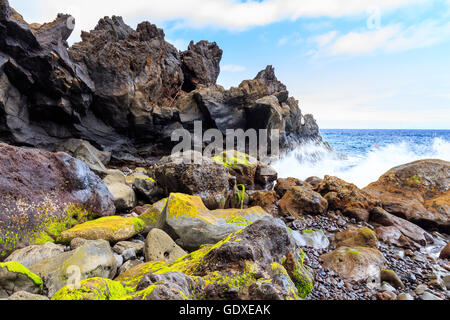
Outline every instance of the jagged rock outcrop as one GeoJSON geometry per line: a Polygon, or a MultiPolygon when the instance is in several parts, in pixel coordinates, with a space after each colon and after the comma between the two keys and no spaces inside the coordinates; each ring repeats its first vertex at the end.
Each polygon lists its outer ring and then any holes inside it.
{"type": "Polygon", "coordinates": [[[226,90],[215,84],[220,71],[222,51],[217,44],[206,41],[191,42],[187,50],[182,53],[164,39],[164,32],[148,22],[143,22],[134,30],[119,17],[114,16],[101,19],[93,31],[81,33],[82,41],[69,48],[67,41],[73,29],[75,21],[72,16],[61,14],[52,22],[41,25],[27,23],[9,4],[7,0],[0,0],[0,140],[9,144],[33,146],[53,151],[62,143],[71,138],[86,140],[102,151],[114,151],[112,161],[142,163],[154,156],[168,155],[176,142],[170,141],[173,130],[184,128],[192,132],[194,121],[202,121],[204,131],[214,127],[225,133],[225,129],[281,129],[281,147],[282,151],[293,147],[305,139],[321,140],[318,131],[318,127],[312,116],[302,114],[297,101],[290,96],[286,88],[275,76],[274,68],[270,66],[258,74],[255,79],[243,81],[237,88],[226,90]]]}

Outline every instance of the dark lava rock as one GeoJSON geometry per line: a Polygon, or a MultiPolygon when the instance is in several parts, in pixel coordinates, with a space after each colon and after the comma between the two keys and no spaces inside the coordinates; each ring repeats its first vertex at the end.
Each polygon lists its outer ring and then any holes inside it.
{"type": "Polygon", "coordinates": [[[22,246],[54,240],[59,233],[71,227],[75,224],[96,216],[109,216],[115,213],[112,196],[99,177],[94,174],[84,163],[64,153],[51,153],[39,150],[19,148],[0,143],[0,246],[1,258],[6,258],[6,254],[22,246]]]}

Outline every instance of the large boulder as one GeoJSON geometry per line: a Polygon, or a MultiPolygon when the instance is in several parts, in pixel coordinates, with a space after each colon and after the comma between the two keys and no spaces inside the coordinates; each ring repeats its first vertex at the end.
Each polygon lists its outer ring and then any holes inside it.
{"type": "Polygon", "coordinates": [[[65,250],[65,246],[49,242],[42,245],[35,245],[29,246],[15,251],[4,261],[7,262],[14,261],[18,262],[24,266],[28,268],[35,264],[39,263],[41,261],[46,259],[51,258],[64,252],[65,250]]]}
{"type": "Polygon", "coordinates": [[[207,209],[199,197],[177,193],[173,193],[169,197],[165,208],[158,222],[158,228],[164,230],[184,248],[188,250],[196,250],[201,246],[207,244],[214,244],[222,240],[232,233],[236,232],[245,228],[256,221],[269,216],[261,207],[254,207],[242,210],[238,209],[220,209],[211,211],[207,209]]]}
{"type": "Polygon", "coordinates": [[[206,206],[210,209],[224,208],[226,202],[228,198],[232,193],[233,180],[226,167],[221,164],[216,162],[209,158],[203,157],[199,152],[190,152],[178,153],[163,158],[159,161],[154,170],[157,181],[167,193],[182,193],[201,197],[206,206]]]}
{"type": "Polygon", "coordinates": [[[442,259],[450,259],[450,241],[442,250],[440,253],[439,258],[442,259]]]}
{"type": "Polygon", "coordinates": [[[143,222],[144,220],[145,225],[143,233],[149,233],[152,228],[156,227],[160,217],[166,206],[167,202],[167,198],[165,198],[161,200],[148,207],[139,217],[143,222]]]}
{"type": "Polygon", "coordinates": [[[212,158],[213,160],[226,166],[232,176],[236,177],[236,183],[244,185],[247,190],[263,190],[272,189],[274,181],[277,179],[277,172],[273,169],[249,155],[235,150],[227,150],[212,158]]]}
{"type": "Polygon", "coordinates": [[[57,240],[63,243],[69,243],[74,239],[79,238],[89,240],[97,240],[101,239],[110,241],[111,242],[117,242],[129,239],[143,231],[144,227],[144,222],[138,218],[131,217],[127,218],[117,216],[110,217],[106,217],[80,224],[72,228],[61,233],[57,240]]]}
{"type": "Polygon", "coordinates": [[[261,300],[298,299],[307,297],[313,288],[313,273],[303,264],[304,253],[297,245],[289,230],[281,220],[268,218],[256,222],[245,229],[230,235],[225,239],[215,245],[204,247],[170,264],[158,262],[153,262],[139,265],[125,272],[115,279],[136,292],[125,299],[143,299],[153,293],[149,298],[158,299],[164,299],[164,292],[173,299],[199,299],[216,300],[220,299],[233,300],[244,299],[261,300]],[[184,294],[179,296],[180,286],[184,294]]]}
{"type": "Polygon", "coordinates": [[[354,247],[341,246],[334,250],[319,257],[320,258],[324,266],[334,271],[344,278],[349,281],[358,281],[371,279],[372,280],[380,280],[380,271],[385,269],[386,261],[381,252],[376,249],[362,246],[354,247]]]}
{"type": "Polygon", "coordinates": [[[306,188],[298,186],[290,188],[279,202],[280,212],[283,216],[292,216],[296,218],[300,218],[305,215],[320,215],[326,213],[328,208],[328,202],[318,193],[306,188]]]}
{"type": "Polygon", "coordinates": [[[37,294],[41,292],[43,288],[43,283],[41,278],[37,275],[29,270],[25,267],[19,263],[14,261],[12,262],[0,263],[0,299],[7,298],[17,292],[24,291],[29,292],[27,293],[37,294]]]}
{"type": "Polygon", "coordinates": [[[117,300],[123,296],[127,295],[130,292],[119,282],[99,277],[95,277],[80,281],[79,288],[75,288],[72,286],[66,286],[61,289],[52,296],[52,300],[62,300],[60,301],[68,300],[117,300]]]}
{"type": "Polygon", "coordinates": [[[110,279],[115,276],[117,269],[116,260],[108,242],[104,240],[88,241],[86,244],[72,251],[63,253],[54,257],[42,261],[32,266],[30,270],[41,277],[48,292],[50,298],[59,290],[67,284],[76,285],[80,281],[88,278],[99,277],[110,279]]]}
{"type": "Polygon", "coordinates": [[[79,223],[96,216],[109,216],[115,213],[115,209],[111,195],[106,187],[98,177],[82,162],[64,153],[53,153],[32,149],[19,148],[0,143],[0,252],[3,257],[17,248],[33,244],[42,244],[49,241],[53,242],[61,232],[79,223]]]}
{"type": "Polygon", "coordinates": [[[350,228],[342,232],[335,234],[334,239],[337,247],[343,246],[350,247],[362,246],[378,249],[378,239],[375,232],[367,227],[361,228],[350,228]]]}
{"type": "Polygon", "coordinates": [[[318,188],[318,192],[327,200],[330,210],[340,210],[343,214],[361,221],[368,221],[370,216],[369,212],[375,207],[376,201],[371,196],[354,185],[355,184],[348,183],[336,177],[330,176],[325,176],[318,188]]]}
{"type": "Polygon", "coordinates": [[[366,192],[381,201],[384,209],[393,214],[402,217],[427,229],[437,229],[450,234],[450,162],[441,160],[432,160],[430,159],[417,161],[393,168],[379,178],[380,179],[363,189],[366,192]]]}
{"type": "Polygon", "coordinates": [[[187,254],[184,250],[177,245],[165,232],[159,229],[153,228],[149,233],[146,239],[144,248],[145,258],[147,262],[154,261],[165,261],[171,263],[187,254]]]}

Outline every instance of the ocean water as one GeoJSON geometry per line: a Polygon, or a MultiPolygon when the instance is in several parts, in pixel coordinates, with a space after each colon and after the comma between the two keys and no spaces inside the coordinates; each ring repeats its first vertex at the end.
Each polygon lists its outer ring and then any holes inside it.
{"type": "Polygon", "coordinates": [[[352,183],[362,188],[375,181],[388,170],[399,165],[422,159],[438,159],[450,161],[450,130],[374,130],[370,129],[364,130],[329,129],[320,131],[323,139],[328,142],[334,151],[330,151],[325,147],[309,144],[303,146],[287,155],[273,165],[281,178],[295,177],[303,180],[312,176],[317,176],[323,178],[324,175],[333,175],[352,183]]]}

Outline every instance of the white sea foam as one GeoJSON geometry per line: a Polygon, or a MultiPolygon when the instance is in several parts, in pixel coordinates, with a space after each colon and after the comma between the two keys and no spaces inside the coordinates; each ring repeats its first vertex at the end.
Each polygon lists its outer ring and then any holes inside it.
{"type": "Polygon", "coordinates": [[[375,181],[383,174],[394,167],[414,161],[422,159],[438,159],[450,161],[450,141],[440,138],[434,138],[432,142],[428,145],[420,145],[405,141],[400,143],[392,144],[377,148],[373,148],[365,154],[360,156],[350,155],[341,156],[334,152],[331,152],[323,146],[318,146],[314,144],[307,144],[293,151],[276,163],[271,165],[278,171],[280,178],[293,177],[301,179],[305,179],[312,176],[317,176],[322,178],[326,175],[336,176],[348,182],[353,183],[359,187],[362,188],[375,181]]]}

